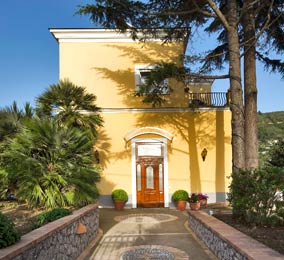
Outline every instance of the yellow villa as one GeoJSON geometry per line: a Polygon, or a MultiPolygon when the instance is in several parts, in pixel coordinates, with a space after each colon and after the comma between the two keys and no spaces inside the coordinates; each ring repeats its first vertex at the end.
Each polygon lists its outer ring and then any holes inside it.
{"type": "Polygon", "coordinates": [[[143,97],[138,97],[134,95],[144,81],[147,74],[157,63],[163,61],[181,64],[180,55],[184,53],[184,44],[180,42],[165,44],[159,39],[149,39],[145,42],[133,41],[129,33],[119,34],[115,30],[95,29],[49,29],[59,44],[59,59],[60,79],[68,79],[77,85],[86,87],[87,91],[97,95],[97,104],[101,109],[101,114],[104,120],[104,126],[100,133],[97,145],[100,161],[103,168],[101,181],[98,185],[101,194],[99,203],[103,206],[112,206],[111,191],[120,187],[128,192],[129,199],[127,203],[128,207],[170,207],[172,203],[171,196],[175,190],[183,189],[189,192],[201,192],[207,194],[211,203],[225,201],[229,183],[228,177],[231,173],[232,166],[231,137],[231,113],[226,100],[226,93],[211,93],[211,81],[189,82],[186,87],[172,79],[167,79],[164,95],[166,101],[162,106],[153,108],[150,104],[142,102],[143,97]]]}

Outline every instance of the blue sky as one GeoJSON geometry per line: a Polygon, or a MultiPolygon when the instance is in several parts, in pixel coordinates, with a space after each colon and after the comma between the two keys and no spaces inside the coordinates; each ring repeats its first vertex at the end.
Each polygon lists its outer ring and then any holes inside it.
{"type": "MultiPolygon", "coordinates": [[[[49,32],[47,28],[92,28],[93,26],[88,17],[84,16],[74,15],[77,9],[77,6],[92,2],[92,0],[11,0],[1,2],[0,17],[0,29],[1,33],[0,48],[0,107],[10,106],[15,99],[20,106],[29,101],[34,106],[34,100],[38,96],[51,84],[57,83],[59,75],[58,66],[58,44],[49,32]]],[[[258,66],[258,110],[262,112],[279,111],[284,111],[284,82],[279,74],[272,74],[265,72],[261,66],[258,66]]],[[[213,91],[226,91],[228,88],[228,83],[225,79],[221,81],[216,81],[213,86],[213,91]]],[[[200,39],[201,42],[207,42],[200,39]]]]}

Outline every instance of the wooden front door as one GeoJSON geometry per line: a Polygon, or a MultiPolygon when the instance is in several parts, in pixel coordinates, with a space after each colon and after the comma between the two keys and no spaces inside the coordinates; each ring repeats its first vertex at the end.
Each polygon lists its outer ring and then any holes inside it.
{"type": "MultiPolygon", "coordinates": [[[[164,167],[162,153],[162,146],[160,143],[161,154],[157,153],[156,156],[151,156],[143,154],[142,156],[137,156],[136,165],[137,197],[137,207],[164,207],[164,167]]],[[[151,144],[147,144],[148,147],[151,147],[151,144]]],[[[155,149],[157,149],[157,143],[156,145],[155,149]]]]}

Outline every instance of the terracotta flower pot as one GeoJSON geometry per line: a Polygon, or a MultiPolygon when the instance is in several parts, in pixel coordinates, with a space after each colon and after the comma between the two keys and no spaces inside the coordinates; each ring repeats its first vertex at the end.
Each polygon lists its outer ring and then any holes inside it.
{"type": "Polygon", "coordinates": [[[200,202],[198,201],[199,202],[191,203],[190,204],[190,209],[193,210],[199,210],[200,208],[200,202]]]}
{"type": "Polygon", "coordinates": [[[188,202],[184,201],[176,201],[177,207],[177,208],[182,211],[185,210],[186,206],[186,203],[188,202]]]}
{"type": "Polygon", "coordinates": [[[201,201],[200,199],[200,204],[201,208],[205,208],[207,205],[207,199],[202,199],[201,201]]]}
{"type": "Polygon", "coordinates": [[[114,204],[115,210],[123,210],[124,209],[125,201],[121,201],[118,200],[114,201],[114,204]]]}

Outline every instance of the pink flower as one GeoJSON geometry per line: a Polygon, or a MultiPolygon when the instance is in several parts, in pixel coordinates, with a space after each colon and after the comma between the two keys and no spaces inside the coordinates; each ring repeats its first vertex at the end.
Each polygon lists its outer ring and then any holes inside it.
{"type": "Polygon", "coordinates": [[[206,194],[198,193],[199,200],[206,199],[206,200],[210,197],[206,194]]]}

